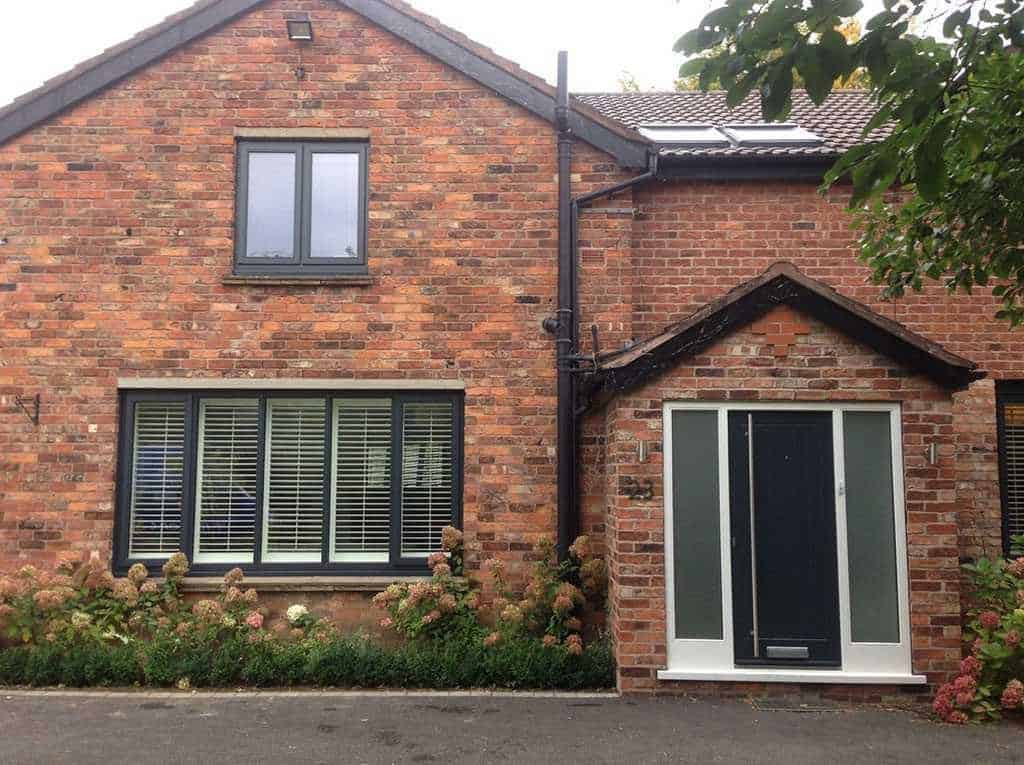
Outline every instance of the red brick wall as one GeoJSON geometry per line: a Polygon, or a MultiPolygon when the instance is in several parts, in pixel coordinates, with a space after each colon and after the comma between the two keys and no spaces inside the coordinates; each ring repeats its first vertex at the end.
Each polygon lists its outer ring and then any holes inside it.
{"type": "MultiPolygon", "coordinates": [[[[619,684],[623,691],[787,692],[787,686],[756,687],[656,681],[656,671],[666,663],[663,460],[662,456],[663,402],[672,400],[835,401],[901,401],[905,474],[913,668],[935,684],[955,671],[960,657],[958,548],[952,404],[950,394],[819,322],[782,307],[757,324],[726,337],[689,362],[608,404],[606,418],[608,512],[612,621],[619,663],[619,684]],[[655,487],[651,500],[631,500],[622,487],[624,478],[649,479],[655,487]],[[938,444],[939,464],[929,465],[923,452],[928,443],[938,444]],[[638,459],[638,441],[646,441],[652,447],[646,462],[638,459]],[[793,342],[776,342],[783,337],[793,342]]],[[[824,688],[823,693],[856,698],[879,698],[893,688],[824,688]]]]}
{"type": "MultiPolygon", "coordinates": [[[[0,568],[52,561],[66,551],[110,550],[112,538],[118,376],[291,377],[460,379],[466,381],[465,520],[471,567],[492,554],[515,563],[538,538],[554,534],[555,472],[554,344],[540,323],[555,310],[557,234],[555,137],[551,126],[358,16],[324,0],[273,1],[0,148],[0,235],[9,239],[0,251],[0,568]],[[364,128],[370,130],[369,287],[264,287],[225,285],[233,260],[234,132],[235,128],[364,128]],[[309,10],[316,26],[316,43],[302,50],[307,79],[297,82],[298,48],[284,35],[284,11],[309,10]],[[36,428],[14,405],[14,396],[42,394],[42,423],[36,428]]],[[[579,192],[622,177],[612,161],[588,146],[578,146],[574,171],[579,192]]]]}
{"type": "MultiPolygon", "coordinates": [[[[632,306],[632,315],[601,327],[614,340],[603,347],[606,351],[628,337],[647,338],[779,261],[790,261],[807,274],[977,363],[989,378],[956,397],[954,427],[957,433],[957,503],[962,528],[961,554],[967,558],[1000,550],[1000,516],[996,443],[994,379],[1024,379],[1024,334],[995,319],[996,301],[984,287],[971,295],[949,295],[940,285],[928,284],[923,292],[892,301],[882,300],[880,287],[870,282],[870,270],[857,259],[856,234],[845,210],[848,194],[839,188],[822,197],[812,182],[691,182],[657,183],[635,189],[629,202],[638,211],[632,227],[629,267],[619,270],[621,280],[633,280],[619,286],[623,307],[632,306]]],[[[589,286],[585,254],[582,288],[585,306],[602,307],[607,301],[608,283],[589,286]]],[[[588,434],[600,426],[588,425],[588,434]]]]}

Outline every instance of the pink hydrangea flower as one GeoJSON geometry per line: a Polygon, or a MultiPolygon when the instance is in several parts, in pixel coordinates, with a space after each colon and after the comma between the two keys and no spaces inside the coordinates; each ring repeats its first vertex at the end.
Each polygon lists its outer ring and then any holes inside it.
{"type": "Polygon", "coordinates": [[[979,619],[980,624],[987,630],[995,630],[999,625],[1000,621],[1000,617],[998,613],[988,609],[980,614],[979,619]]]}
{"type": "Polygon", "coordinates": [[[394,626],[394,621],[389,617],[384,617],[379,622],[379,626],[384,629],[388,629],[394,626]]]}
{"type": "Polygon", "coordinates": [[[549,648],[553,647],[558,644],[558,638],[554,635],[548,634],[544,634],[542,641],[544,647],[549,648]]]}
{"type": "Polygon", "coordinates": [[[1013,679],[1007,683],[1001,697],[1001,703],[1002,707],[1008,710],[1012,710],[1020,708],[1024,699],[1024,683],[1017,679],[1013,679]]]}
{"type": "Polygon", "coordinates": [[[983,667],[981,662],[975,656],[969,656],[962,660],[960,667],[961,673],[975,678],[981,671],[983,667]]]}
{"type": "Polygon", "coordinates": [[[1010,563],[1007,568],[1012,575],[1019,578],[1024,578],[1024,557],[1019,557],[1010,563]]]}
{"type": "Polygon", "coordinates": [[[422,621],[423,625],[428,625],[436,621],[441,618],[441,614],[439,610],[434,609],[422,617],[422,621]]]}
{"type": "Polygon", "coordinates": [[[1021,644],[1021,635],[1019,631],[1014,629],[1007,632],[1005,638],[1006,645],[1012,648],[1015,648],[1021,644]]]}
{"type": "Polygon", "coordinates": [[[955,710],[949,714],[947,721],[951,723],[960,725],[968,723],[968,717],[963,711],[955,710]]]}
{"type": "Polygon", "coordinates": [[[257,611],[253,611],[245,618],[245,623],[254,630],[259,630],[263,627],[264,619],[262,614],[257,611]]]}
{"type": "Polygon", "coordinates": [[[488,647],[492,647],[498,644],[501,640],[501,633],[496,631],[489,634],[484,640],[484,645],[488,647]]]}
{"type": "Polygon", "coordinates": [[[434,569],[438,564],[447,563],[447,555],[443,552],[434,552],[429,555],[427,559],[427,564],[430,569],[434,569]]]}

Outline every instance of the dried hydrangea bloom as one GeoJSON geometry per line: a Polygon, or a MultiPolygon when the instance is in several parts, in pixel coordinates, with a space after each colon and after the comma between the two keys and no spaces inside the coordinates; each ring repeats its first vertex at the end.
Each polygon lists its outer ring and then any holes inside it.
{"type": "Polygon", "coordinates": [[[607,584],[607,569],[603,560],[599,558],[592,558],[581,564],[580,573],[581,582],[585,591],[594,594],[600,593],[607,584]]]}
{"type": "Polygon", "coordinates": [[[575,617],[570,617],[565,623],[566,628],[573,631],[578,631],[582,630],[582,622],[579,618],[575,617]]]}
{"type": "Polygon", "coordinates": [[[14,608],[9,605],[5,604],[0,604],[0,624],[3,624],[6,619],[14,612],[14,608]]]}
{"type": "Polygon", "coordinates": [[[558,645],[558,639],[555,635],[549,634],[545,634],[542,639],[542,643],[545,648],[551,648],[558,645]]]}
{"type": "Polygon", "coordinates": [[[1024,589],[1019,589],[1016,593],[1016,599],[1019,606],[1024,606],[1024,589]]]}
{"type": "Polygon", "coordinates": [[[523,618],[522,612],[517,605],[508,605],[500,612],[500,618],[504,621],[513,624],[517,624],[521,622],[523,618]]]}
{"type": "Polygon", "coordinates": [[[223,614],[223,610],[218,602],[210,599],[204,599],[196,602],[191,609],[193,614],[198,618],[202,620],[210,623],[219,621],[223,614]]]}
{"type": "Polygon", "coordinates": [[[228,604],[233,604],[242,600],[243,596],[242,592],[237,586],[228,586],[224,594],[224,601],[228,604]]]}
{"type": "Polygon", "coordinates": [[[478,591],[474,591],[467,595],[463,602],[466,607],[471,610],[478,610],[480,603],[480,597],[478,591]]]}
{"type": "Polygon", "coordinates": [[[438,563],[433,568],[433,575],[438,578],[449,577],[452,573],[450,566],[446,563],[438,563]]]}
{"type": "Polygon", "coordinates": [[[441,538],[442,549],[449,552],[454,551],[461,547],[464,540],[463,533],[452,526],[446,526],[442,529],[441,538]]]}
{"type": "Polygon", "coordinates": [[[425,626],[437,621],[441,618],[441,613],[438,609],[434,609],[422,617],[422,624],[425,626]]]}
{"type": "Polygon", "coordinates": [[[264,621],[263,615],[258,611],[253,611],[247,616],[245,621],[248,626],[254,630],[259,630],[262,628],[264,621]]]}
{"type": "Polygon", "coordinates": [[[591,554],[589,537],[585,535],[580,535],[569,548],[570,554],[578,560],[583,561],[591,554]]]}
{"type": "Polygon", "coordinates": [[[390,603],[390,597],[387,592],[378,592],[372,597],[371,602],[376,608],[386,608],[390,603]]]}
{"type": "Polygon", "coordinates": [[[552,604],[552,607],[555,612],[563,615],[571,611],[573,607],[573,603],[570,597],[561,593],[560,595],[556,596],[552,604]]]}
{"type": "Polygon", "coordinates": [[[565,647],[569,653],[578,656],[583,654],[583,644],[582,639],[579,635],[571,634],[565,640],[565,647]]]}
{"type": "Polygon", "coordinates": [[[432,569],[436,566],[443,563],[447,564],[448,558],[444,552],[432,552],[427,558],[427,564],[430,569],[432,569]]]}
{"type": "Polygon", "coordinates": [[[501,560],[494,558],[489,558],[484,561],[482,565],[485,571],[489,572],[493,575],[498,576],[502,574],[504,570],[504,564],[501,560]]]}
{"type": "Polygon", "coordinates": [[[500,632],[494,631],[485,638],[483,642],[486,647],[492,647],[496,645],[500,642],[502,637],[500,632]]]}
{"type": "Polygon", "coordinates": [[[18,570],[17,575],[19,577],[26,580],[35,580],[39,574],[38,569],[31,565],[25,565],[18,570]]]}
{"type": "Polygon", "coordinates": [[[113,589],[115,582],[112,573],[104,568],[97,568],[95,567],[90,570],[83,583],[87,589],[104,591],[113,589]]]}
{"type": "Polygon", "coordinates": [[[1007,568],[1012,575],[1018,578],[1024,578],[1024,557],[1019,557],[1010,563],[1007,568]]]}
{"type": "Polygon", "coordinates": [[[159,591],[159,587],[155,581],[150,580],[142,583],[140,589],[140,594],[154,594],[159,591]]]}
{"type": "Polygon", "coordinates": [[[223,579],[225,588],[227,588],[239,585],[244,580],[244,573],[241,568],[235,567],[225,574],[223,579]]]}
{"type": "Polygon", "coordinates": [[[243,598],[244,602],[251,605],[258,602],[258,594],[256,590],[252,588],[248,588],[243,594],[243,598]]]}
{"type": "Polygon", "coordinates": [[[137,587],[141,585],[148,577],[148,571],[144,564],[138,563],[134,563],[130,568],[127,574],[127,580],[137,587]]]}
{"type": "Polygon", "coordinates": [[[384,617],[379,622],[379,626],[384,629],[388,629],[393,628],[394,624],[393,620],[389,617],[384,617]]]}
{"type": "Polygon", "coordinates": [[[187,574],[189,569],[189,563],[187,557],[180,551],[171,555],[165,563],[162,568],[163,573],[166,578],[173,581],[179,580],[187,574]]]}
{"type": "Polygon", "coordinates": [[[222,626],[230,629],[237,626],[237,621],[233,615],[226,614],[222,617],[221,622],[222,626]]]}
{"type": "Polygon", "coordinates": [[[61,556],[59,559],[56,567],[59,572],[70,574],[74,572],[79,566],[81,562],[81,558],[79,555],[72,553],[68,553],[61,556]]]}
{"type": "Polygon", "coordinates": [[[139,596],[139,592],[135,585],[130,581],[125,579],[115,581],[112,590],[112,594],[114,598],[131,606],[137,604],[139,596]]]}
{"type": "Polygon", "coordinates": [[[79,611],[76,611],[72,613],[70,621],[71,622],[71,626],[77,629],[81,629],[88,626],[92,623],[92,617],[87,613],[79,611]]]}
{"type": "Polygon", "coordinates": [[[570,583],[563,582],[556,591],[556,596],[568,598],[574,605],[582,605],[586,600],[579,589],[570,583]]]}
{"type": "Polygon", "coordinates": [[[959,710],[955,710],[950,713],[947,719],[949,723],[962,725],[968,723],[968,718],[966,714],[959,710]]]}
{"type": "Polygon", "coordinates": [[[438,599],[438,605],[440,610],[445,613],[450,613],[457,609],[457,601],[454,595],[450,593],[446,593],[438,599]]]}

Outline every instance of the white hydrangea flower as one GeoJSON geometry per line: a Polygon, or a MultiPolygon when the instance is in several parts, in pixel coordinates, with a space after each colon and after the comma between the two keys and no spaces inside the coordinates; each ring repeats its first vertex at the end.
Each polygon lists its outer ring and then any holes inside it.
{"type": "Polygon", "coordinates": [[[286,612],[286,618],[290,624],[295,625],[306,616],[310,613],[306,605],[296,604],[289,607],[286,612]]]}

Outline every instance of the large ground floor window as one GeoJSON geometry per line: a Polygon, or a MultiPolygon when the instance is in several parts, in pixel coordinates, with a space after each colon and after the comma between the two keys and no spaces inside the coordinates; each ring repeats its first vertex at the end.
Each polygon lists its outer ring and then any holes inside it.
{"type": "Polygon", "coordinates": [[[280,573],[353,570],[362,573],[424,568],[426,555],[439,548],[441,528],[461,521],[462,402],[459,393],[381,392],[218,391],[128,391],[122,398],[118,507],[115,536],[116,558],[120,568],[140,560],[155,567],[177,550],[186,552],[198,572],[216,572],[234,566],[280,573]]]}
{"type": "Polygon", "coordinates": [[[668,643],[668,669],[659,675],[665,679],[770,680],[806,682],[924,682],[924,677],[912,675],[899,405],[878,404],[747,404],[669,403],[665,405],[665,488],[668,643]]]}

